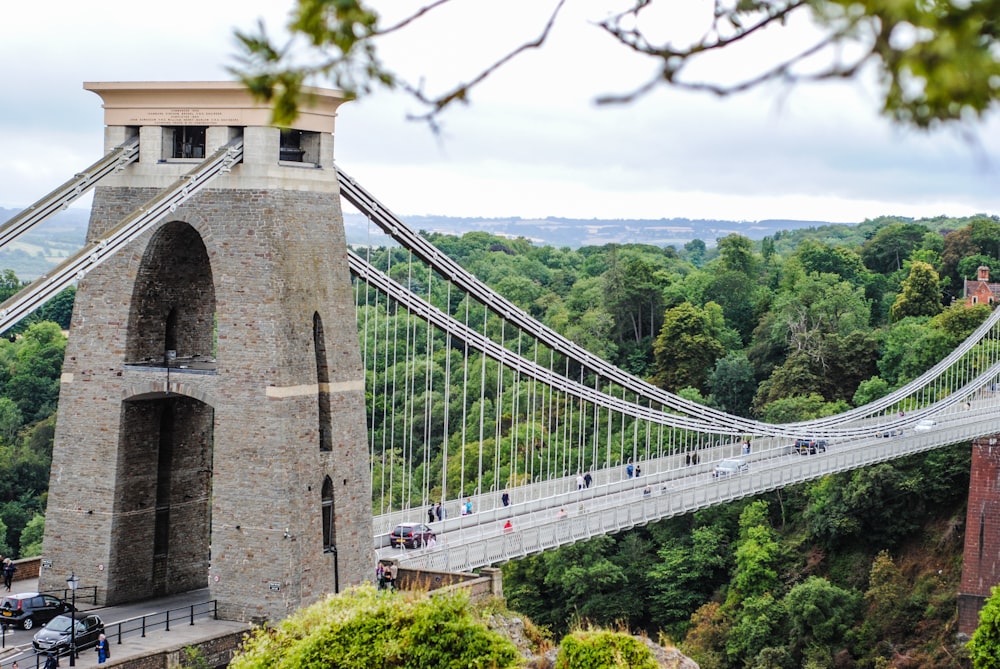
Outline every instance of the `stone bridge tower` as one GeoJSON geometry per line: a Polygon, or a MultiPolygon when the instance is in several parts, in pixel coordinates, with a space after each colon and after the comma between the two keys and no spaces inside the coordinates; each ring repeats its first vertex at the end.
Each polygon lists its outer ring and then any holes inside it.
{"type": "Polygon", "coordinates": [[[363,374],[333,151],[334,120],[343,98],[335,91],[314,88],[299,119],[291,129],[271,126],[269,106],[256,102],[237,83],[85,83],[104,101],[106,151],[138,135],[141,158],[97,185],[87,242],[99,241],[108,230],[234,138],[243,138],[244,159],[159,221],[138,240],[86,275],[79,283],[62,378],[39,588],[62,588],[73,571],[83,587],[97,586],[98,602],[112,604],[208,586],[223,618],[248,621],[280,618],[326,594],[368,578],[373,564],[372,519],[363,374]]]}

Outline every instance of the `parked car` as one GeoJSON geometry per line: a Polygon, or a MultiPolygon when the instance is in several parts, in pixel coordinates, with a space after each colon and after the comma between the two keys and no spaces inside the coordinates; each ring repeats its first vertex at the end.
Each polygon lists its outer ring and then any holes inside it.
{"type": "Polygon", "coordinates": [[[26,631],[37,625],[41,625],[60,615],[75,610],[69,603],[50,595],[33,592],[6,595],[0,603],[0,623],[6,626],[19,625],[26,631]]]}
{"type": "Polygon", "coordinates": [[[713,476],[717,478],[743,474],[749,470],[749,465],[746,460],[734,458],[725,459],[715,465],[713,472],[713,476]]]}
{"type": "MultiPolygon", "coordinates": [[[[54,652],[59,655],[69,654],[72,638],[71,630],[73,619],[67,615],[59,615],[51,620],[33,636],[33,646],[36,651],[46,653],[54,652]]],[[[91,614],[76,619],[75,643],[78,650],[88,648],[95,645],[100,634],[104,632],[104,623],[98,615],[91,614]]]]}
{"type": "Polygon", "coordinates": [[[408,548],[414,548],[426,545],[428,541],[436,536],[434,532],[426,524],[420,523],[401,523],[394,528],[390,534],[390,542],[393,547],[398,546],[408,548]]]}
{"type": "Polygon", "coordinates": [[[920,420],[914,427],[914,431],[929,431],[935,429],[937,426],[937,421],[933,419],[929,418],[925,418],[920,420]]]}
{"type": "Polygon", "coordinates": [[[819,452],[826,452],[828,444],[826,440],[804,439],[797,439],[793,446],[793,451],[801,455],[813,455],[819,452]]]}

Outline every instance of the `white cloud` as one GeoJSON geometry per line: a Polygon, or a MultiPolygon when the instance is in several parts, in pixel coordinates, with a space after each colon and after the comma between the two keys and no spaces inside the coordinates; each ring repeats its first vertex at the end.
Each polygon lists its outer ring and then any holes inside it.
{"type": "MultiPolygon", "coordinates": [[[[418,106],[402,94],[384,92],[340,108],[337,131],[337,162],[397,213],[536,217],[793,219],[855,221],[885,214],[924,216],[1000,212],[995,164],[999,150],[995,119],[973,129],[974,141],[950,131],[927,134],[897,130],[876,115],[877,99],[869,83],[813,85],[787,91],[776,86],[725,99],[662,89],[630,105],[595,107],[595,95],[629,90],[652,76],[653,65],[613,45],[592,23],[606,12],[607,2],[568,3],[566,13],[544,49],[528,52],[473,91],[470,104],[447,111],[441,136],[434,136],[424,124],[405,120],[418,106]]],[[[236,52],[233,27],[250,28],[263,16],[271,33],[281,32],[292,0],[180,0],[156,9],[125,0],[104,0],[98,6],[67,2],[14,4],[0,29],[0,62],[5,63],[5,103],[0,110],[0,206],[25,206],[98,158],[103,143],[100,98],[82,89],[83,81],[224,80],[236,52]],[[149,28],[154,10],[160,23],[149,28]]],[[[504,3],[452,3],[385,44],[385,62],[435,91],[468,79],[518,41],[536,37],[552,4],[536,0],[509,0],[504,3]]],[[[762,41],[739,54],[738,65],[778,55],[762,41]]],[[[378,0],[381,11],[400,13],[419,5],[409,0],[378,0]]],[[[808,42],[808,28],[783,37],[782,47],[793,51],[808,42]]],[[[691,29],[691,17],[683,12],[672,16],[671,26],[691,29]]],[[[705,71],[736,67],[733,60],[708,64],[705,71]]]]}

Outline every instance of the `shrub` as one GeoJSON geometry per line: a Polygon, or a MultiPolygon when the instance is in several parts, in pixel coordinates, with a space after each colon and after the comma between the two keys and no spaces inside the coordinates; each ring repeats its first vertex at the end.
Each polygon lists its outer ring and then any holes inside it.
{"type": "Polygon", "coordinates": [[[564,637],[560,645],[554,669],[573,669],[584,667],[595,669],[655,669],[659,666],[650,650],[640,641],[629,634],[604,630],[577,630],[564,637]]]}
{"type": "Polygon", "coordinates": [[[466,593],[429,596],[423,593],[390,593],[377,591],[370,585],[363,585],[326,599],[299,611],[272,628],[259,628],[250,634],[239,653],[229,665],[233,669],[368,669],[372,667],[419,669],[430,667],[445,669],[502,669],[515,666],[519,656],[514,645],[473,616],[466,593]]]}

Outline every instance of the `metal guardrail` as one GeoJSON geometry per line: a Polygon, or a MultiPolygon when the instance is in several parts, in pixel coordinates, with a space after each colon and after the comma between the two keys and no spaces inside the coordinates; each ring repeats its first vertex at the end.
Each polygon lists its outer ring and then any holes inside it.
{"type": "MultiPolygon", "coordinates": [[[[147,633],[161,628],[165,631],[170,631],[171,624],[185,624],[194,625],[196,619],[209,617],[218,621],[217,600],[203,602],[134,617],[111,623],[105,623],[104,634],[108,640],[116,640],[116,645],[121,645],[123,638],[138,635],[144,639],[147,633]]],[[[41,668],[51,651],[33,651],[14,659],[20,661],[29,661],[33,658],[36,669],[41,668]]],[[[80,648],[76,650],[78,657],[80,648]]]]}
{"type": "MultiPolygon", "coordinates": [[[[93,586],[80,586],[76,591],[75,599],[78,601],[89,602],[95,605],[97,604],[97,585],[93,586]]],[[[66,602],[70,601],[72,593],[69,588],[40,591],[44,594],[50,594],[58,597],[66,602]]]]}
{"type": "Polygon", "coordinates": [[[130,618],[110,624],[105,624],[105,634],[108,639],[115,638],[117,645],[121,645],[123,638],[135,632],[140,632],[140,636],[144,638],[147,632],[162,627],[169,632],[171,623],[176,623],[194,625],[196,619],[210,617],[214,620],[218,619],[217,599],[204,602],[130,618]]]}

